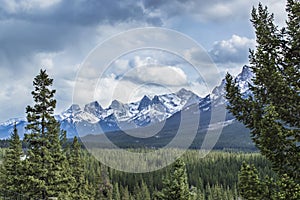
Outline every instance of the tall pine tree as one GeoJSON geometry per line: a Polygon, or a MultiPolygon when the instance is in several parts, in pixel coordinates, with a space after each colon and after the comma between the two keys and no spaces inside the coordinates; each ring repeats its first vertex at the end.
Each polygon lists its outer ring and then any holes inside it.
{"type": "MultiPolygon", "coordinates": [[[[227,74],[226,79],[226,97],[229,101],[228,110],[240,121],[250,128],[253,140],[262,153],[267,159],[271,161],[273,169],[278,173],[279,180],[275,187],[280,191],[278,192],[269,188],[268,193],[262,194],[277,199],[283,198],[292,199],[300,199],[300,194],[298,190],[300,182],[300,114],[300,35],[300,4],[299,0],[287,0],[287,9],[288,19],[285,27],[279,30],[274,23],[274,18],[273,14],[269,14],[268,9],[259,4],[258,9],[253,8],[251,21],[255,29],[257,46],[255,51],[250,51],[250,61],[252,70],[254,74],[253,83],[250,87],[253,95],[247,98],[243,98],[231,75],[227,74]],[[287,183],[294,186],[292,191],[290,187],[285,187],[287,183]]],[[[264,186],[269,185],[268,181],[262,183],[264,186]]],[[[256,198],[254,194],[249,198],[256,198]]]]}
{"type": "Polygon", "coordinates": [[[275,24],[273,15],[268,13],[268,9],[259,4],[258,9],[253,8],[252,15],[252,22],[255,29],[257,46],[256,50],[250,52],[250,57],[251,67],[255,75],[253,79],[254,85],[249,86],[254,96],[244,99],[237,87],[231,75],[227,74],[226,79],[227,83],[226,88],[227,93],[226,97],[229,101],[230,105],[228,107],[233,114],[251,130],[253,140],[263,155],[272,162],[273,168],[280,176],[286,174],[295,182],[300,183],[300,117],[300,51],[300,2],[297,0],[288,0],[287,7],[288,19],[286,28],[279,30],[275,24]]]}
{"type": "Polygon", "coordinates": [[[69,184],[70,178],[67,172],[68,164],[65,156],[63,152],[59,138],[60,134],[61,134],[60,125],[54,117],[54,110],[56,106],[56,101],[54,98],[55,91],[50,88],[53,83],[53,79],[49,78],[45,70],[40,70],[40,73],[35,77],[33,82],[34,90],[32,94],[35,104],[34,106],[27,106],[26,110],[28,123],[26,127],[27,133],[25,136],[25,140],[28,144],[27,158],[25,164],[26,168],[26,179],[28,187],[27,190],[27,194],[36,199],[48,199],[49,197],[66,198],[69,196],[69,184]]]}

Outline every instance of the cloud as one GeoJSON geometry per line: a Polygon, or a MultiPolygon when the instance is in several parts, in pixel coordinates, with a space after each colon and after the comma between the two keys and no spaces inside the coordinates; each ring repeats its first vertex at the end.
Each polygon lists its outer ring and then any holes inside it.
{"type": "MultiPolygon", "coordinates": [[[[163,1],[155,0],[143,0],[143,4],[146,10],[151,13],[155,13],[155,15],[165,19],[177,17],[187,16],[188,15],[195,19],[199,21],[206,22],[219,22],[221,23],[229,19],[234,20],[249,19],[250,14],[252,6],[257,6],[260,1],[265,5],[268,5],[273,12],[278,12],[276,9],[281,6],[281,8],[285,6],[285,2],[281,0],[251,0],[247,1],[233,0],[212,0],[208,1],[204,0],[167,0],[163,1]]],[[[281,11],[278,17],[282,21],[281,19],[283,16],[281,11]]]]}
{"type": "Polygon", "coordinates": [[[131,0],[126,1],[94,0],[83,0],[79,1],[65,0],[46,1],[42,0],[37,0],[31,1],[27,0],[23,1],[9,0],[3,0],[3,2],[0,6],[0,19],[4,20],[7,19],[21,20],[33,22],[39,24],[46,24],[59,25],[63,24],[67,26],[86,26],[97,25],[105,23],[112,24],[117,24],[126,21],[146,21],[150,24],[156,25],[160,25],[161,23],[160,19],[148,13],[145,13],[141,3],[131,0]]]}
{"type": "Polygon", "coordinates": [[[193,67],[187,63],[180,62],[174,58],[174,59],[170,59],[171,55],[167,53],[165,55],[161,52],[146,50],[147,51],[142,51],[140,55],[137,52],[120,58],[114,61],[109,69],[104,73],[102,77],[97,78],[95,75],[97,72],[97,67],[94,66],[94,68],[90,65],[95,71],[91,73],[92,76],[84,77],[76,82],[77,85],[75,93],[75,103],[78,103],[82,105],[95,100],[99,101],[102,106],[106,107],[110,105],[111,101],[116,99],[124,103],[138,101],[145,95],[164,94],[178,91],[182,88],[191,89],[199,95],[203,96],[208,93],[208,89],[193,67]],[[174,65],[166,65],[170,60],[174,63],[177,63],[174,65]],[[164,57],[169,57],[169,59],[164,59],[164,57]],[[157,57],[154,55],[160,55],[157,57]]]}
{"type": "MultiPolygon", "coordinates": [[[[236,57],[238,53],[244,57],[248,47],[244,51],[232,38],[227,41],[223,38],[229,38],[234,34],[241,38],[248,38],[254,37],[252,31],[249,27],[249,15],[252,6],[258,4],[258,0],[243,1],[237,0],[214,0],[210,1],[198,0],[137,0],[114,1],[106,0],[82,0],[78,1],[66,0],[0,0],[0,77],[2,90],[0,94],[0,104],[3,109],[0,114],[0,122],[10,117],[23,115],[25,106],[32,103],[30,92],[32,88],[32,81],[42,67],[48,70],[50,77],[54,78],[54,87],[57,91],[56,97],[58,101],[58,112],[66,108],[72,101],[72,91],[75,84],[74,80],[80,65],[91,50],[98,44],[115,34],[134,28],[153,26],[161,26],[174,29],[187,34],[200,43],[206,43],[206,47],[214,52],[219,51],[220,59],[215,58],[220,66],[226,61],[235,62],[243,62],[236,57]],[[225,48],[230,43],[238,52],[237,54],[225,48]],[[219,43],[212,46],[213,41],[220,41],[219,43]]],[[[200,91],[198,83],[190,80],[191,76],[182,62],[174,61],[174,57],[157,55],[153,58],[165,61],[161,63],[153,63],[152,67],[139,69],[141,73],[137,73],[137,69],[126,75],[120,80],[118,76],[107,78],[108,85],[116,81],[124,85],[120,91],[133,88],[143,82],[153,80],[161,84],[167,85],[174,90],[180,89],[179,85],[188,82],[194,91],[200,91]],[[173,75],[177,80],[167,77],[163,78],[162,73],[173,75]],[[141,72],[146,72],[153,77],[147,76],[141,72]]],[[[159,45],[154,43],[152,38],[147,38],[146,30],[145,33],[130,39],[123,38],[122,41],[117,41],[108,52],[115,53],[116,47],[129,46],[135,46],[135,43],[142,43],[151,46],[159,45]]],[[[276,21],[284,22],[285,13],[284,6],[286,1],[278,0],[262,0],[262,3],[269,6],[271,12],[275,12],[276,21]]],[[[118,63],[118,71],[115,75],[129,69],[131,64],[135,64],[132,60],[124,59],[118,63]]],[[[181,43],[174,37],[172,41],[167,44],[175,49],[180,49],[187,44],[181,43]]],[[[216,79],[210,72],[211,66],[202,65],[207,79],[216,79]]],[[[153,85],[147,85],[143,90],[139,90],[139,94],[149,90],[162,91],[161,87],[157,87],[153,85]]],[[[189,55],[195,60],[206,61],[201,55],[191,51],[189,55]]],[[[89,77],[97,75],[97,71],[90,71],[89,77]]],[[[164,41],[165,35],[160,35],[161,39],[155,41],[164,41]]],[[[105,67],[100,62],[99,67],[105,67]]]]}
{"type": "MultiPolygon", "coordinates": [[[[123,23],[140,25],[142,22],[145,25],[161,25],[160,19],[145,13],[141,5],[132,0],[127,1],[89,0],[76,1],[64,0],[47,1],[37,0],[31,1],[27,0],[23,1],[11,0],[2,0],[0,3],[0,41],[1,45],[0,56],[0,63],[6,59],[6,64],[21,66],[17,61],[26,59],[32,56],[37,52],[55,52],[64,51],[67,47],[76,45],[80,40],[88,38],[88,42],[96,40],[99,34],[99,28],[106,24],[114,26],[118,26],[123,23]]],[[[102,33],[107,31],[101,28],[102,33]]]]}
{"type": "Polygon", "coordinates": [[[2,3],[2,9],[6,11],[8,13],[16,13],[22,11],[28,11],[36,9],[44,9],[54,5],[60,2],[60,0],[24,0],[20,1],[12,0],[3,0],[2,3]]]}
{"type": "MultiPolygon", "coordinates": [[[[157,80],[146,81],[144,82],[132,81],[132,79],[123,78],[118,80],[115,75],[111,74],[110,76],[103,77],[99,82],[96,88],[97,89],[85,90],[80,91],[77,99],[80,104],[83,105],[90,101],[96,100],[104,107],[108,107],[113,100],[118,100],[124,103],[135,102],[141,99],[145,95],[151,96],[165,94],[179,91],[183,87],[190,90],[203,97],[208,94],[208,90],[205,84],[197,82],[199,81],[190,82],[186,85],[180,85],[174,84],[174,81],[167,84],[157,84],[153,83],[157,80]],[[85,97],[94,97],[89,99],[85,97]]],[[[167,69],[161,69],[158,71],[162,72],[167,69]]],[[[172,72],[173,71],[168,69],[168,73],[172,72]]],[[[140,79],[145,77],[134,77],[140,79]]]]}
{"type": "Polygon", "coordinates": [[[169,87],[170,86],[178,86],[185,87],[188,83],[187,76],[185,72],[181,68],[175,65],[186,61],[174,55],[167,52],[155,50],[140,50],[142,51],[137,51],[131,54],[126,55],[123,59],[118,59],[113,63],[111,73],[114,73],[118,79],[125,79],[129,80],[138,84],[148,84],[150,83],[169,87]],[[167,65],[171,62],[167,57],[172,58],[173,65],[167,65]]]}
{"type": "Polygon", "coordinates": [[[58,112],[66,108],[72,101],[72,93],[77,70],[80,64],[88,53],[93,48],[100,42],[114,34],[135,27],[154,25],[160,23],[159,19],[155,21],[153,16],[145,15],[141,6],[133,1],[120,2],[104,0],[105,1],[85,0],[80,1],[60,0],[49,1],[47,0],[20,1],[14,0],[0,0],[0,74],[2,91],[0,95],[0,105],[4,108],[9,108],[8,110],[2,109],[0,116],[0,122],[8,118],[23,115],[24,109],[27,105],[32,103],[30,93],[32,89],[32,81],[41,68],[47,69],[50,76],[55,79],[54,86],[57,90],[56,97],[58,101],[58,112]],[[12,84],[21,85],[17,86],[11,87],[12,84]],[[23,89],[20,86],[27,88],[23,89]]]}
{"type": "Polygon", "coordinates": [[[224,40],[215,42],[213,46],[213,49],[209,52],[211,56],[216,63],[237,63],[239,64],[248,62],[249,48],[253,49],[255,46],[255,40],[244,37],[242,37],[237,35],[233,35],[229,40],[224,40]]]}
{"type": "Polygon", "coordinates": [[[171,66],[161,66],[155,65],[153,66],[147,65],[143,66],[141,66],[133,69],[127,73],[125,74],[123,78],[133,80],[131,81],[137,82],[142,84],[153,83],[160,85],[167,86],[180,86],[184,87],[188,83],[187,81],[187,77],[183,70],[179,68],[171,66]]]}

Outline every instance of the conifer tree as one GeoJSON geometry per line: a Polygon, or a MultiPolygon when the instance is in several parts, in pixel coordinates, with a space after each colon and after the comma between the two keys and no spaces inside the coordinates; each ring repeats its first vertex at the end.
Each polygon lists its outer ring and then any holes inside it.
{"type": "Polygon", "coordinates": [[[130,200],[130,196],[127,185],[126,187],[121,186],[121,200],[130,200]]]}
{"type": "Polygon", "coordinates": [[[287,175],[296,183],[300,183],[300,117],[299,113],[300,107],[300,13],[300,4],[299,0],[287,0],[287,9],[288,18],[286,27],[279,30],[275,24],[273,14],[269,14],[268,9],[259,4],[258,9],[253,8],[251,21],[255,29],[257,46],[255,51],[250,51],[250,62],[254,75],[253,82],[254,84],[249,87],[254,95],[247,98],[243,98],[231,75],[227,74],[226,79],[227,82],[226,87],[227,92],[226,97],[229,101],[229,111],[240,121],[250,128],[253,140],[262,153],[267,159],[271,161],[273,168],[280,176],[287,175]]]}
{"type": "Polygon", "coordinates": [[[4,157],[3,164],[1,170],[1,172],[3,176],[3,178],[0,183],[1,189],[5,191],[7,195],[6,196],[7,198],[16,199],[18,198],[19,194],[23,192],[24,182],[23,183],[22,163],[21,156],[23,155],[22,146],[18,133],[17,128],[15,123],[14,126],[13,132],[9,141],[9,148],[8,148],[4,157]]]}
{"type": "Polygon", "coordinates": [[[171,200],[175,199],[180,200],[190,200],[190,195],[188,182],[186,168],[185,164],[182,159],[177,159],[173,165],[173,167],[169,175],[169,177],[164,180],[163,184],[163,188],[162,192],[158,195],[158,198],[164,200],[171,200]]]}
{"type": "Polygon", "coordinates": [[[92,190],[92,188],[90,188],[88,183],[84,175],[84,161],[82,158],[81,149],[80,145],[76,136],[75,135],[73,142],[71,146],[70,153],[69,164],[74,182],[72,185],[72,188],[71,193],[72,199],[77,199],[88,200],[92,198],[92,197],[88,195],[90,190],[92,190]]]}
{"type": "Polygon", "coordinates": [[[150,200],[151,198],[149,190],[147,186],[144,182],[145,181],[142,181],[140,187],[138,184],[134,189],[134,193],[135,199],[137,199],[150,200]]]}
{"type": "Polygon", "coordinates": [[[244,162],[243,162],[240,173],[239,174],[239,180],[238,185],[240,194],[244,199],[249,200],[254,200],[261,199],[262,195],[262,193],[261,188],[262,190],[261,184],[259,179],[257,170],[256,169],[253,165],[249,165],[244,162]]]}
{"type": "Polygon", "coordinates": [[[277,200],[287,200],[285,199],[294,200],[299,200],[300,198],[300,185],[294,182],[289,176],[285,174],[284,176],[283,174],[277,182],[276,185],[274,183],[276,189],[274,194],[272,194],[272,199],[277,200]]]}
{"type": "Polygon", "coordinates": [[[112,193],[113,187],[110,181],[109,175],[108,174],[107,169],[102,169],[101,173],[101,177],[99,177],[97,182],[98,182],[96,186],[99,192],[99,198],[104,199],[108,199],[108,200],[112,199],[112,193]]]}
{"type": "Polygon", "coordinates": [[[150,200],[151,198],[149,190],[147,186],[143,180],[140,187],[141,191],[141,199],[146,200],[150,200]]]}
{"type": "Polygon", "coordinates": [[[121,200],[120,192],[118,183],[115,183],[113,186],[112,200],[121,200]]]}
{"type": "Polygon", "coordinates": [[[256,34],[257,47],[255,51],[250,51],[250,60],[254,74],[253,83],[250,87],[253,95],[244,100],[231,75],[227,74],[226,79],[226,97],[229,101],[230,105],[228,107],[233,114],[251,130],[253,140],[262,153],[267,159],[271,161],[273,169],[278,173],[279,180],[275,183],[267,179],[261,182],[263,190],[260,197],[256,196],[258,191],[254,191],[250,188],[244,188],[244,198],[246,194],[248,199],[299,199],[300,167],[300,117],[299,113],[300,105],[300,34],[300,2],[297,0],[287,0],[287,10],[288,15],[287,26],[279,30],[274,23],[274,19],[273,15],[268,13],[268,9],[259,4],[258,9],[253,8],[252,15],[252,21],[256,34]]]}
{"type": "Polygon", "coordinates": [[[69,187],[70,177],[68,172],[67,174],[68,165],[65,154],[63,152],[60,142],[59,137],[61,133],[60,125],[54,117],[54,110],[56,106],[56,101],[54,98],[55,91],[50,88],[53,83],[53,79],[49,78],[45,70],[40,70],[40,73],[35,77],[33,82],[34,90],[31,94],[32,94],[35,104],[34,106],[27,106],[26,110],[28,123],[26,127],[27,133],[25,136],[25,140],[28,145],[28,149],[27,158],[25,163],[26,169],[27,194],[36,199],[48,199],[49,197],[66,198],[69,196],[69,187]]]}

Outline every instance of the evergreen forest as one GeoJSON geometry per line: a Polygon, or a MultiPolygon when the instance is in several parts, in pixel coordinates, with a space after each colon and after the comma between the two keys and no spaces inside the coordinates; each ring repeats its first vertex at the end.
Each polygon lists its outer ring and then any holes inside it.
{"type": "MultiPolygon", "coordinates": [[[[31,93],[33,104],[26,107],[27,124],[25,137],[20,139],[16,123],[9,140],[1,141],[0,158],[0,200],[48,200],[52,199],[67,200],[188,200],[236,200],[240,199],[251,200],[300,200],[300,192],[300,82],[300,0],[287,0],[286,12],[287,16],[286,26],[281,28],[276,25],[273,14],[269,13],[268,8],[260,4],[252,9],[251,20],[256,34],[256,48],[250,51],[250,60],[251,68],[254,74],[253,84],[248,83],[252,94],[246,97],[241,94],[234,79],[230,74],[226,74],[226,98],[228,102],[228,110],[239,121],[249,128],[252,139],[258,151],[253,152],[244,152],[237,150],[212,151],[202,158],[201,151],[189,149],[185,152],[170,165],[159,170],[146,173],[129,173],[116,170],[106,166],[92,156],[77,137],[67,139],[65,131],[60,129],[60,124],[54,117],[57,102],[55,98],[56,90],[52,88],[54,80],[47,74],[46,70],[41,69],[33,81],[33,89],[31,93]]],[[[149,152],[154,150],[149,148],[125,149],[136,152],[149,152]]],[[[184,150],[179,149],[166,149],[172,152],[179,152],[184,150]]],[[[131,160],[125,156],[126,164],[131,165],[131,160]]]]}

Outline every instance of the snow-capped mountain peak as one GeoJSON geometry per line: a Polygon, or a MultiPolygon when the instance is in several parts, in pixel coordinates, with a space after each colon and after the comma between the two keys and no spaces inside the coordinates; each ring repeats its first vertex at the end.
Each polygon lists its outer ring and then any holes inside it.
{"type": "Polygon", "coordinates": [[[111,109],[118,110],[124,107],[124,104],[121,102],[117,100],[113,100],[110,106],[108,107],[111,109]]]}
{"type": "Polygon", "coordinates": [[[96,101],[94,101],[90,103],[85,105],[84,110],[84,111],[93,115],[99,118],[100,118],[102,113],[103,109],[100,104],[96,101]]]}
{"type": "Polygon", "coordinates": [[[67,114],[71,114],[80,112],[81,110],[80,106],[77,104],[73,104],[68,108],[70,109],[68,109],[64,112],[63,113],[67,114]]]}
{"type": "Polygon", "coordinates": [[[252,77],[253,79],[254,75],[250,67],[249,67],[245,65],[243,68],[242,72],[237,76],[235,80],[236,80],[237,83],[241,93],[245,93],[245,92],[249,91],[249,84],[253,84],[252,77]]]}
{"type": "Polygon", "coordinates": [[[176,95],[181,98],[184,99],[188,99],[189,98],[193,95],[195,94],[191,91],[184,88],[181,88],[177,93],[176,91],[176,95]]]}
{"type": "MultiPolygon", "coordinates": [[[[160,95],[156,95],[152,98],[148,96],[144,96],[140,101],[129,103],[123,103],[117,100],[113,100],[109,107],[104,109],[97,101],[94,101],[85,105],[83,111],[78,104],[71,105],[68,109],[55,117],[61,124],[61,127],[67,131],[69,136],[76,135],[76,124],[83,124],[87,127],[95,127],[99,124],[104,132],[113,131],[117,131],[121,128],[130,129],[143,127],[167,120],[183,110],[188,110],[192,106],[199,106],[200,112],[209,112],[211,107],[221,105],[228,101],[224,98],[226,81],[224,78],[220,85],[214,88],[211,94],[206,96],[205,98],[201,98],[191,91],[184,88],[180,89],[178,92],[160,95]]],[[[237,84],[244,96],[251,95],[251,91],[249,89],[249,83],[252,84],[253,73],[248,66],[244,66],[242,71],[236,78],[237,84]]],[[[23,119],[12,119],[0,124],[0,138],[4,138],[10,135],[14,123],[21,127],[24,133],[24,128],[27,122],[23,119]]]]}
{"type": "Polygon", "coordinates": [[[254,75],[250,67],[246,65],[244,66],[243,67],[242,71],[236,78],[236,79],[238,82],[241,81],[251,81],[251,79],[252,79],[254,75]]]}
{"type": "Polygon", "coordinates": [[[147,96],[145,95],[140,101],[138,108],[139,112],[140,111],[148,107],[151,103],[151,99],[147,96]]]}
{"type": "Polygon", "coordinates": [[[5,126],[11,126],[15,124],[18,125],[21,121],[25,121],[25,119],[23,118],[13,118],[8,120],[4,122],[2,122],[0,123],[0,127],[5,126]]]}
{"type": "Polygon", "coordinates": [[[152,100],[151,102],[152,106],[154,104],[163,104],[160,100],[159,96],[155,95],[152,100]]]}

